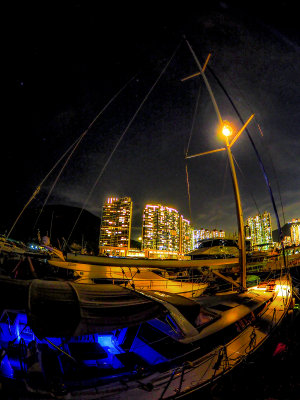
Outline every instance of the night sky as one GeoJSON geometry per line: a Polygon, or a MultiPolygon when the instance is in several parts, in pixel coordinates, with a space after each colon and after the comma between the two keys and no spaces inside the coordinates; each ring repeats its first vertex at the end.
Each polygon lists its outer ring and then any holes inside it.
{"type": "MultiPolygon", "coordinates": [[[[232,186],[225,152],[185,161],[184,157],[189,141],[189,153],[193,154],[224,146],[216,131],[218,122],[202,79],[198,77],[183,83],[181,79],[197,71],[197,66],[183,38],[185,36],[202,63],[210,51],[212,55],[209,66],[231,97],[245,121],[254,112],[257,119],[249,125],[249,131],[261,155],[271,183],[282,224],[294,218],[300,218],[300,144],[298,127],[300,122],[300,72],[298,15],[295,1],[213,2],[204,6],[201,2],[184,2],[178,5],[165,2],[140,2],[138,6],[128,2],[106,6],[86,1],[54,2],[12,4],[2,12],[4,27],[2,61],[6,72],[2,74],[2,112],[1,155],[2,186],[1,227],[9,228],[37,186],[69,147],[88,127],[92,121],[120,89],[127,85],[99,118],[83,139],[61,176],[47,203],[83,207],[100,217],[102,203],[109,196],[131,196],[134,210],[133,237],[140,236],[143,206],[148,202],[157,202],[174,207],[187,218],[191,218],[194,228],[222,229],[228,232],[237,231],[232,186]],[[191,201],[190,217],[185,168],[187,163],[188,167],[191,201]],[[124,131],[124,136],[100,178],[99,175],[124,131]],[[172,60],[154,88],[152,87],[173,55],[172,60]],[[143,106],[128,129],[128,125],[143,102],[143,106]]],[[[277,228],[268,190],[250,142],[245,132],[232,149],[238,165],[238,173],[245,218],[266,210],[272,213],[273,230],[277,228]]],[[[215,94],[223,118],[232,121],[239,130],[241,123],[209,69],[207,75],[215,94]]],[[[63,164],[60,165],[43,185],[32,206],[41,206],[63,164]]]]}

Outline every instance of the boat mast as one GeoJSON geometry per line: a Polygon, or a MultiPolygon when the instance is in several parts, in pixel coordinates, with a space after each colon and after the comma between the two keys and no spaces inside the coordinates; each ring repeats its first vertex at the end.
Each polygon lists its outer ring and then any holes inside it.
{"type": "Polygon", "coordinates": [[[241,290],[243,291],[247,289],[246,284],[246,258],[245,235],[243,213],[241,203],[239,188],[233,158],[230,145],[228,140],[228,136],[225,136],[226,144],[226,148],[229,162],[233,185],[236,205],[236,209],[238,225],[239,241],[240,256],[241,270],[241,290]]]}
{"type": "MultiPolygon", "coordinates": [[[[234,192],[236,207],[236,211],[238,226],[239,248],[240,271],[241,279],[240,285],[241,291],[245,291],[247,289],[246,284],[246,257],[245,236],[243,214],[241,203],[240,193],[231,149],[232,146],[249,123],[254,115],[251,116],[241,129],[235,136],[233,140],[229,143],[228,137],[232,134],[232,130],[228,123],[222,119],[220,111],[210,85],[205,75],[204,71],[198,59],[188,41],[186,42],[200,71],[198,74],[202,76],[210,96],[222,130],[222,132],[225,137],[226,148],[217,149],[203,153],[196,154],[191,156],[186,156],[186,158],[191,158],[216,152],[226,150],[227,152],[230,168],[234,192]]],[[[206,67],[210,54],[205,64],[206,67]]],[[[187,77],[183,80],[189,79],[187,77]]],[[[192,77],[196,75],[195,73],[192,77]]]]}

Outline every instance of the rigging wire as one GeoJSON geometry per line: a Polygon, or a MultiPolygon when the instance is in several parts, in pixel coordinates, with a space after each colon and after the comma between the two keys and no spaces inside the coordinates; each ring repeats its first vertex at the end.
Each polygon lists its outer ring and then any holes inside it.
{"type": "MultiPolygon", "coordinates": [[[[245,130],[252,146],[256,155],[265,180],[266,184],[268,188],[271,199],[272,204],[275,215],[281,243],[282,247],[284,263],[286,269],[287,269],[287,265],[285,253],[284,249],[283,236],[283,232],[281,226],[279,217],[273,193],[270,182],[263,163],[259,153],[247,127],[245,130]]],[[[244,126],[244,121],[240,114],[231,97],[219,79],[211,68],[207,67],[217,82],[220,86],[230,103],[235,111],[241,122],[244,126]]]]}
{"type": "Polygon", "coordinates": [[[186,162],[185,169],[186,174],[187,188],[188,198],[189,214],[189,218],[192,223],[191,207],[191,203],[190,188],[189,179],[188,170],[188,166],[186,162]]]}
{"type": "MultiPolygon", "coordinates": [[[[197,99],[193,115],[192,123],[189,136],[185,154],[186,157],[188,154],[191,140],[194,129],[196,119],[196,115],[199,107],[201,91],[201,85],[199,85],[198,96],[197,94],[197,99]]],[[[189,215],[190,221],[192,221],[191,206],[190,186],[189,179],[188,168],[188,164],[186,160],[185,167],[186,177],[187,183],[188,201],[189,211],[189,215]]]]}
{"type": "MultiPolygon", "coordinates": [[[[201,93],[202,95],[202,85],[199,85],[199,88],[196,102],[193,115],[192,123],[188,140],[185,156],[188,156],[191,140],[194,130],[196,119],[197,113],[199,108],[201,93]]],[[[190,220],[192,220],[191,213],[191,205],[190,186],[188,170],[188,164],[186,160],[185,170],[186,174],[187,186],[188,198],[189,208],[190,220]]],[[[223,179],[223,186],[221,199],[223,196],[225,191],[225,187],[226,175],[228,167],[228,163],[227,161],[226,166],[225,173],[223,179]]]]}
{"type": "Polygon", "coordinates": [[[193,115],[192,123],[190,131],[190,135],[189,136],[186,150],[185,155],[187,156],[188,154],[191,140],[194,130],[196,119],[197,112],[199,108],[200,98],[202,91],[202,87],[203,86],[199,85],[199,88],[196,102],[193,115]]]}
{"type": "MultiPolygon", "coordinates": [[[[58,159],[54,165],[38,185],[28,201],[23,208],[12,226],[6,237],[10,236],[16,224],[25,210],[39,192],[42,186],[55,169],[66,156],[70,151],[71,153],[67,160],[68,161],[82,140],[86,135],[98,119],[108,107],[116,98],[129,84],[135,77],[134,75],[109,101],[100,111],[92,121],[86,130],[79,136],[74,143],[70,145],[63,155],[58,159]]],[[[63,166],[55,183],[57,182],[66,165],[66,162],[63,166]]],[[[43,205],[42,209],[43,209],[50,195],[49,195],[43,205]]],[[[53,189],[55,184],[51,187],[51,192],[53,189]]],[[[41,213],[41,211],[37,219],[38,220],[39,217],[41,213]]],[[[36,225],[37,221],[36,220],[35,226],[36,225]]]]}
{"type": "Polygon", "coordinates": [[[134,75],[112,98],[109,101],[100,111],[92,121],[89,125],[88,127],[82,134],[74,145],[74,146],[58,174],[46,198],[38,216],[34,226],[35,227],[38,220],[43,210],[59,179],[66,166],[81,142],[86,135],[94,125],[98,119],[104,112],[109,106],[118,96],[129,84],[135,77],[134,75]]]}
{"type": "MultiPolygon", "coordinates": [[[[259,214],[261,214],[260,210],[256,201],[253,193],[248,187],[248,185],[244,185],[246,186],[251,197],[259,214]]],[[[241,174],[241,175],[245,182],[246,182],[246,178],[236,159],[233,154],[233,158],[236,165],[238,169],[241,174]]]]}
{"type": "MultiPolygon", "coordinates": [[[[220,202],[222,205],[225,192],[227,178],[227,174],[229,165],[228,159],[226,156],[225,166],[225,170],[223,176],[223,180],[222,190],[220,198],[220,202]]],[[[217,207],[216,214],[216,225],[218,225],[220,216],[221,208],[219,207],[217,207]]]]}
{"type": "Polygon", "coordinates": [[[67,240],[67,244],[68,243],[75,228],[83,211],[89,200],[97,185],[105,170],[119,146],[125,135],[131,126],[140,111],[152,92],[174,58],[178,51],[180,46],[181,46],[182,40],[181,40],[171,57],[164,67],[146,95],[142,101],[132,117],[124,130],[120,136],[112,151],[106,161],[89,192],[87,197],[81,209],[72,229],[67,240]]]}
{"type": "MultiPolygon", "coordinates": [[[[284,211],[283,204],[280,187],[279,182],[276,171],[271,153],[268,145],[267,145],[265,146],[264,146],[267,152],[270,159],[271,165],[275,179],[276,184],[280,201],[281,207],[282,216],[284,224],[286,223],[285,219],[285,215],[284,211]]],[[[257,122],[257,126],[262,138],[264,138],[264,137],[261,126],[260,125],[258,121],[257,122]]],[[[257,118],[256,119],[257,121],[257,118]]]]}
{"type": "MultiPolygon", "coordinates": [[[[281,193],[279,182],[277,176],[276,171],[271,154],[270,150],[268,145],[265,145],[265,141],[263,141],[263,145],[268,154],[275,179],[276,184],[278,192],[281,208],[282,216],[284,224],[285,224],[285,215],[283,207],[283,203],[281,193]]],[[[254,114],[254,111],[250,103],[244,97],[243,93],[240,89],[235,80],[232,80],[230,76],[225,72],[225,73],[233,86],[234,85],[236,89],[240,94],[240,96],[244,102],[246,107],[248,107],[250,111],[254,114]]],[[[257,122],[257,126],[259,131],[262,138],[264,137],[262,130],[258,121],[257,122]]],[[[256,119],[257,120],[257,116],[256,119]]]]}
{"type": "Polygon", "coordinates": [[[50,191],[48,193],[41,209],[36,219],[33,229],[34,230],[39,219],[43,211],[46,204],[47,204],[48,200],[54,189],[61,175],[68,163],[70,159],[76,150],[78,146],[83,138],[83,136],[81,136],[80,140],[78,140],[76,144],[73,148],[59,172],[51,187],[50,191]]]}

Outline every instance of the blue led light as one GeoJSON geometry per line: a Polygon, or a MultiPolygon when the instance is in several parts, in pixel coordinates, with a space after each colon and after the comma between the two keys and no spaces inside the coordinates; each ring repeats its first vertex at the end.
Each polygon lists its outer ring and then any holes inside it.
{"type": "Polygon", "coordinates": [[[120,352],[120,351],[115,345],[112,340],[113,336],[111,335],[97,335],[97,340],[100,345],[107,351],[111,354],[119,354],[120,352]]]}
{"type": "Polygon", "coordinates": [[[0,367],[0,375],[5,377],[8,378],[12,378],[14,377],[14,373],[13,368],[12,368],[7,355],[5,355],[1,362],[0,367]]]}

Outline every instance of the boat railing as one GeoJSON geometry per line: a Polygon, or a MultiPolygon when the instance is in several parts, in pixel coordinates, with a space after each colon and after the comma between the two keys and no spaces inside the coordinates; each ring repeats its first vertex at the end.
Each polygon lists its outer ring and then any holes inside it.
{"type": "MultiPolygon", "coordinates": [[[[119,274],[116,277],[115,274],[106,274],[106,276],[101,278],[94,278],[94,283],[111,283],[114,285],[124,285],[129,287],[134,285],[135,288],[150,290],[164,290],[179,293],[198,291],[204,288],[207,284],[197,277],[197,278],[188,277],[188,276],[175,279],[166,278],[158,276],[155,278],[149,277],[151,278],[137,276],[136,274],[132,274],[132,277],[128,274],[119,274]]],[[[78,281],[82,280],[82,282],[88,277],[82,275],[78,281]]]]}

